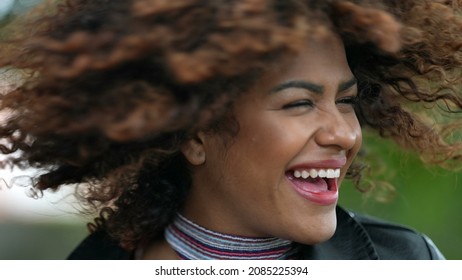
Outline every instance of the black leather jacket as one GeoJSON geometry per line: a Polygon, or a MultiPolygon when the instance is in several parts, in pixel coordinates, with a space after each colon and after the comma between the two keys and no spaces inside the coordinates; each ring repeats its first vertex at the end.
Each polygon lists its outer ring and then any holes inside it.
{"type": "MultiPolygon", "coordinates": [[[[324,260],[331,259],[340,260],[391,259],[396,259],[400,260],[409,259],[444,259],[444,257],[438,249],[430,239],[424,235],[408,228],[351,212],[337,206],[337,228],[336,232],[332,238],[324,243],[313,245],[301,245],[302,247],[300,258],[305,259],[324,260]]],[[[69,259],[131,259],[134,253],[126,251],[120,247],[103,232],[92,233],[70,254],[69,259]]]]}

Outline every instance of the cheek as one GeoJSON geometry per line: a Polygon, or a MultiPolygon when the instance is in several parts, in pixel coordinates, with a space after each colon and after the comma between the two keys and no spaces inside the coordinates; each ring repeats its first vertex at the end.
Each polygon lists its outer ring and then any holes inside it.
{"type": "Polygon", "coordinates": [[[247,122],[245,126],[242,126],[238,136],[237,137],[234,149],[236,153],[242,153],[247,157],[251,157],[260,162],[270,163],[274,160],[289,157],[291,153],[300,148],[304,139],[306,140],[308,132],[306,127],[304,127],[299,123],[269,117],[261,119],[251,123],[247,122]]]}

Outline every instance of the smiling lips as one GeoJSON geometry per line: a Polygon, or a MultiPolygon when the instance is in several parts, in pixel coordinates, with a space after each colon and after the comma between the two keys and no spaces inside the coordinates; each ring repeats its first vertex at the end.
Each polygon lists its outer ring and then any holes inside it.
{"type": "Polygon", "coordinates": [[[338,198],[338,179],[340,176],[340,168],[310,168],[308,169],[298,168],[285,173],[295,191],[304,198],[319,205],[330,205],[336,203],[338,198]]]}

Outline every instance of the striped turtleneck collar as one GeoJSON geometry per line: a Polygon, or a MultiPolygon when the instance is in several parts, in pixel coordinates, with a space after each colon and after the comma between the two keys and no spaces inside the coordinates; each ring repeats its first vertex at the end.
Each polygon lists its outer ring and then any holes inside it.
{"type": "Polygon", "coordinates": [[[181,259],[203,260],[210,259],[264,260],[273,259],[294,259],[297,252],[296,246],[293,246],[293,242],[274,237],[266,238],[258,238],[237,236],[219,233],[204,228],[192,222],[180,214],[177,214],[176,219],[165,229],[165,238],[181,259]]]}

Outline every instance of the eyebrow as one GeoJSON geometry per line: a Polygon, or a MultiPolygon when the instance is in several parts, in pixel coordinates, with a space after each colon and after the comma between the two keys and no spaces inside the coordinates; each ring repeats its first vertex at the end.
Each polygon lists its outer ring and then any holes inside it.
{"type": "MultiPolygon", "coordinates": [[[[283,90],[289,88],[300,88],[305,89],[318,94],[322,94],[324,91],[324,86],[315,84],[307,81],[301,80],[293,80],[286,82],[279,85],[275,87],[269,92],[274,93],[275,93],[283,90]]],[[[341,83],[338,87],[338,92],[342,92],[347,90],[357,84],[357,80],[354,76],[353,78],[347,81],[341,83]]]]}
{"type": "Polygon", "coordinates": [[[342,92],[347,90],[351,88],[357,84],[357,80],[354,76],[353,78],[347,81],[340,83],[339,87],[338,88],[338,92],[342,92]]]}
{"type": "Polygon", "coordinates": [[[285,82],[281,84],[280,84],[271,90],[271,93],[275,93],[284,90],[288,88],[300,88],[308,90],[315,93],[322,94],[324,91],[324,86],[314,84],[306,81],[300,80],[290,80],[292,81],[285,82]]]}

